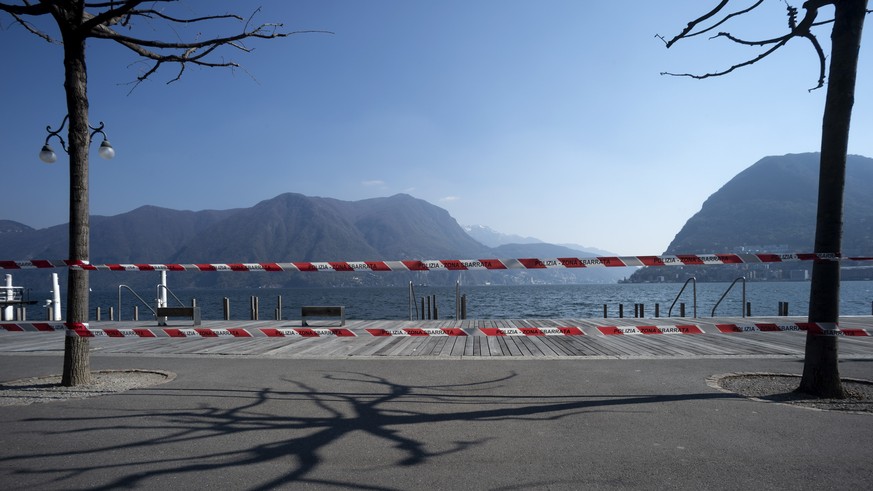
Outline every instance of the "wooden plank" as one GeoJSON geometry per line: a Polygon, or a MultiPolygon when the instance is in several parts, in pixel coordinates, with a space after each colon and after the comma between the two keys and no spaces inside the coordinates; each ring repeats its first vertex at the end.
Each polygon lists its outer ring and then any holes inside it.
{"type": "Polygon", "coordinates": [[[466,338],[465,337],[465,341],[463,353],[464,356],[473,356],[473,350],[474,342],[479,336],[470,336],[466,338]]]}
{"type": "Polygon", "coordinates": [[[389,356],[408,356],[417,346],[420,342],[422,338],[414,337],[404,337],[402,338],[397,338],[398,340],[394,348],[386,353],[389,356]]]}
{"type": "Polygon", "coordinates": [[[527,350],[529,356],[543,356],[543,351],[539,348],[534,340],[534,337],[522,336],[515,337],[522,347],[527,350]]]}
{"type": "Polygon", "coordinates": [[[526,344],[527,342],[526,336],[509,336],[508,342],[513,342],[520,351],[522,356],[532,356],[533,354],[530,347],[526,344]]]}
{"type": "Polygon", "coordinates": [[[430,344],[431,348],[427,354],[430,355],[437,355],[442,352],[443,348],[448,342],[451,337],[446,336],[444,337],[440,337],[432,338],[433,341],[430,344]]]}
{"type": "Polygon", "coordinates": [[[544,341],[548,343],[556,352],[559,351],[566,356],[576,356],[585,355],[582,351],[574,347],[567,342],[568,340],[564,337],[547,337],[544,341]]]}
{"type": "Polygon", "coordinates": [[[455,345],[459,340],[463,341],[462,337],[451,336],[446,338],[446,342],[443,344],[438,352],[435,349],[434,354],[438,356],[445,357],[451,356],[455,345]]]}
{"type": "Polygon", "coordinates": [[[508,353],[512,356],[523,356],[524,354],[517,345],[514,340],[515,336],[505,336],[499,338],[505,343],[508,353]]]}
{"type": "Polygon", "coordinates": [[[431,348],[430,349],[430,344],[434,338],[426,337],[411,337],[412,341],[406,351],[401,353],[401,355],[410,356],[419,356],[423,355],[425,351],[429,352],[431,348]]]}
{"type": "Polygon", "coordinates": [[[488,346],[490,355],[493,356],[504,356],[504,353],[502,347],[499,342],[498,338],[495,336],[486,336],[486,342],[488,346]]]}
{"type": "Polygon", "coordinates": [[[502,355],[507,356],[511,356],[511,351],[510,351],[506,342],[505,337],[494,337],[497,341],[499,346],[500,346],[502,355]]]}
{"type": "Polygon", "coordinates": [[[553,347],[550,342],[550,337],[547,336],[537,337],[531,338],[531,340],[536,347],[540,350],[543,356],[565,356],[566,354],[561,350],[553,347]]]}
{"type": "Polygon", "coordinates": [[[429,356],[432,352],[435,345],[439,340],[437,337],[429,337],[420,337],[416,339],[421,342],[419,342],[417,347],[413,351],[412,355],[419,356],[429,356]]]}
{"type": "Polygon", "coordinates": [[[387,346],[393,343],[393,339],[390,337],[374,337],[371,341],[367,342],[364,346],[354,350],[350,354],[353,356],[375,356],[387,346]]]}
{"type": "Polygon", "coordinates": [[[451,350],[450,355],[453,356],[463,356],[465,352],[466,342],[473,336],[462,337],[456,338],[451,350]]]}

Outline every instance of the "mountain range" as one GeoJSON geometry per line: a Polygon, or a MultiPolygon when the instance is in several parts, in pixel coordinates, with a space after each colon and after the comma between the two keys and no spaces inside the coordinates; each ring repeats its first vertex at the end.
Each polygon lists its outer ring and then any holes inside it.
{"type": "MultiPolygon", "coordinates": [[[[355,201],[348,201],[286,193],[244,209],[185,211],[146,206],[116,216],[93,216],[91,222],[91,261],[97,263],[207,263],[431,259],[535,258],[580,257],[615,254],[589,247],[550,244],[531,237],[505,235],[480,225],[461,227],[446,210],[405,194],[355,201]]],[[[812,252],[818,179],[818,153],[765,157],[740,173],[709,197],[676,235],[664,254],[690,254],[744,252],[812,252]]],[[[643,268],[601,268],[533,270],[500,272],[348,273],[326,274],[300,273],[259,273],[251,274],[175,273],[173,283],[178,286],[297,286],[404,285],[409,281],[436,285],[451,284],[462,278],[465,284],[612,283],[630,276],[629,281],[682,281],[692,274],[700,280],[730,281],[739,274],[756,279],[783,279],[796,276],[805,280],[809,263],[788,263],[765,268],[742,266],[643,268]]],[[[851,155],[847,162],[843,254],[873,256],[873,193],[869,192],[873,177],[873,159],[851,155]]],[[[14,221],[0,220],[0,260],[61,259],[67,256],[67,224],[38,230],[14,221]]],[[[142,282],[143,273],[101,272],[91,275],[93,285],[142,282]]],[[[19,270],[17,276],[38,273],[19,270]]]]}
{"type": "MultiPolygon", "coordinates": [[[[700,210],[688,220],[667,248],[664,254],[686,254],[748,252],[784,253],[813,252],[819,173],[819,153],[804,153],[765,157],[738,174],[704,202],[700,210]]],[[[847,160],[844,200],[843,239],[843,254],[853,256],[873,256],[873,159],[850,154],[847,160]]],[[[705,281],[730,281],[747,270],[754,279],[806,279],[811,265],[807,263],[788,263],[766,267],[697,267],[643,268],[634,273],[630,281],[682,281],[690,275],[705,281]]]]}
{"type": "MultiPolygon", "coordinates": [[[[592,253],[540,242],[489,247],[474,239],[443,209],[405,194],[357,201],[346,201],[287,193],[246,208],[226,210],[184,211],[148,206],[115,216],[93,216],[91,222],[91,261],[95,263],[206,263],[434,259],[469,259],[519,257],[575,257],[592,253]]],[[[190,272],[176,275],[184,286],[295,286],[312,285],[339,286],[359,284],[372,285],[402,285],[411,280],[433,284],[451,284],[459,278],[459,273],[343,273],[335,274],[288,273],[222,274],[190,272]]],[[[65,224],[38,230],[23,224],[0,220],[0,257],[12,259],[57,259],[66,257],[68,232],[65,224]]],[[[613,283],[633,271],[623,270],[477,272],[464,277],[465,284],[488,283],[498,284],[535,283],[613,283]]],[[[143,273],[101,272],[90,275],[96,284],[135,281],[139,278],[119,280],[120,275],[139,276],[143,273]]]]}

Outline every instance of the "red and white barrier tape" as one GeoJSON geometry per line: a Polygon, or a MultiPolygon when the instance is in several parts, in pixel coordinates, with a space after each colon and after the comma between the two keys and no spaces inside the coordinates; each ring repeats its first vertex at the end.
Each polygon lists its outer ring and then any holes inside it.
{"type": "Polygon", "coordinates": [[[487,336],[580,336],[585,334],[579,327],[570,326],[568,327],[511,327],[479,328],[480,331],[487,336]]]}
{"type": "Polygon", "coordinates": [[[131,264],[95,264],[85,261],[61,260],[36,260],[0,261],[0,269],[18,269],[71,268],[89,270],[132,271],[228,271],[247,272],[257,271],[278,272],[288,271],[305,272],[362,272],[419,271],[460,271],[528,269],[609,267],[676,266],[746,264],[833,260],[862,261],[873,260],[873,257],[845,257],[832,253],[759,254],[721,254],[563,258],[549,258],[441,260],[352,261],[265,263],[131,264]]]}
{"type": "Polygon", "coordinates": [[[466,332],[462,329],[458,328],[406,328],[390,329],[368,328],[364,330],[373,336],[381,337],[388,336],[400,336],[404,337],[409,336],[467,336],[466,332]]]}
{"type": "Polygon", "coordinates": [[[4,329],[11,332],[31,332],[35,331],[40,332],[53,332],[67,330],[66,324],[61,322],[47,322],[45,323],[0,323],[0,328],[4,329]]]}
{"type": "Polygon", "coordinates": [[[259,328],[253,329],[231,328],[152,328],[115,329],[109,328],[99,329],[83,328],[71,330],[80,337],[134,337],[155,338],[159,337],[182,338],[240,338],[263,337],[357,337],[354,333],[348,329],[332,328],[259,328]]]}
{"type": "Polygon", "coordinates": [[[716,324],[716,328],[722,333],[770,332],[803,331],[808,331],[818,335],[839,336],[870,336],[866,330],[858,328],[839,328],[836,324],[830,323],[794,323],[786,324],[764,323],[756,323],[754,324],[716,324]]]}
{"type": "Polygon", "coordinates": [[[647,335],[670,334],[702,334],[704,333],[700,327],[695,325],[662,325],[660,326],[651,325],[647,326],[598,326],[597,329],[604,335],[647,335]]]}

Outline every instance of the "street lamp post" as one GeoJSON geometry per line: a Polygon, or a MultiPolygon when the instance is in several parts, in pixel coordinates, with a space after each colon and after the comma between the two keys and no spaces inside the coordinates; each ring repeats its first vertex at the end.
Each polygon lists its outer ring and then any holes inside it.
{"type": "MultiPolygon", "coordinates": [[[[115,155],[115,151],[107,139],[102,121],[96,128],[87,123],[87,106],[74,113],[73,119],[67,113],[57,131],[47,126],[48,135],[38,157],[44,162],[53,164],[57,159],[57,155],[48,142],[54,137],[58,139],[63,149],[69,156],[70,170],[69,245],[68,260],[88,262],[90,256],[89,237],[90,233],[88,195],[88,148],[93,137],[99,134],[103,136],[103,140],[98,151],[99,156],[104,159],[112,159],[115,155]],[[69,150],[60,133],[70,120],[70,128],[68,134],[71,143],[69,150]]],[[[61,384],[67,386],[86,384],[90,382],[90,345],[87,338],[83,338],[73,335],[68,329],[65,341],[63,374],[61,384]]],[[[66,322],[70,327],[88,322],[88,270],[71,267],[68,271],[67,305],[66,322]]]]}
{"type": "MultiPolygon", "coordinates": [[[[64,128],[70,116],[66,115],[61,124],[57,130],[52,130],[50,125],[46,127],[46,131],[49,133],[39,154],[39,159],[46,163],[54,163],[57,159],[57,155],[49,144],[50,138],[55,137],[59,140],[64,151],[68,153],[68,151],[65,140],[59,135],[64,128]]],[[[115,154],[115,150],[111,145],[103,129],[105,125],[101,120],[98,127],[88,125],[91,130],[90,138],[93,139],[95,135],[99,134],[103,136],[103,140],[98,150],[98,155],[107,160],[114,158],[115,154]]]]}

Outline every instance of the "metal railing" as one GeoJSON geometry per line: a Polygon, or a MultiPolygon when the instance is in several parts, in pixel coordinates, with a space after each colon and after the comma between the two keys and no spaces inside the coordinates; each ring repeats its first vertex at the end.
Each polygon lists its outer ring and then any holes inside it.
{"type": "MultiPolygon", "coordinates": [[[[161,287],[167,292],[174,298],[175,298],[181,307],[188,307],[165,285],[161,284],[156,284],[156,292],[157,298],[160,298],[160,293],[161,287]]],[[[168,307],[165,304],[164,307],[168,307]]]]}
{"type": "Polygon", "coordinates": [[[118,320],[121,321],[122,303],[122,289],[127,289],[131,293],[144,305],[151,311],[153,315],[156,315],[156,311],[130,287],[122,284],[118,286],[118,320]]]}
{"type": "Polygon", "coordinates": [[[746,279],[743,277],[739,277],[734,280],[716,303],[711,312],[711,317],[715,317],[715,313],[717,308],[722,301],[727,295],[738,281],[742,281],[742,301],[741,305],[742,317],[746,317],[746,279]]]}
{"type": "Polygon", "coordinates": [[[668,311],[668,317],[671,317],[672,310],[676,303],[679,299],[687,286],[689,282],[693,283],[693,317],[697,319],[697,300],[696,277],[690,277],[683,285],[670,307],[668,311]]]}
{"type": "Polygon", "coordinates": [[[409,283],[409,303],[408,307],[409,313],[409,320],[417,320],[419,317],[419,311],[413,284],[412,280],[409,283]],[[414,309],[414,318],[413,315],[413,307],[414,309]]]}

